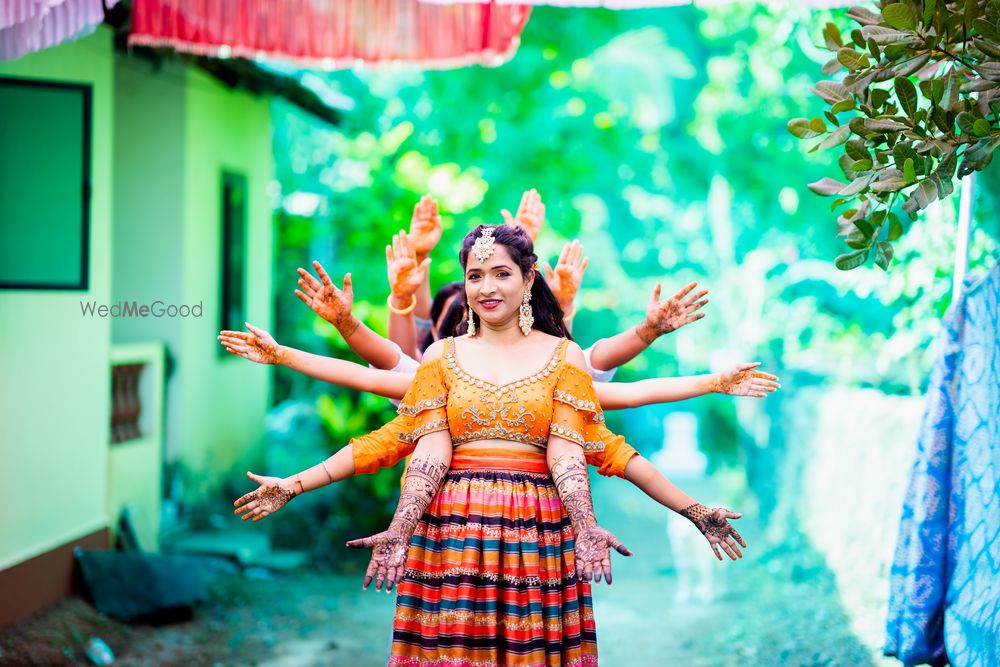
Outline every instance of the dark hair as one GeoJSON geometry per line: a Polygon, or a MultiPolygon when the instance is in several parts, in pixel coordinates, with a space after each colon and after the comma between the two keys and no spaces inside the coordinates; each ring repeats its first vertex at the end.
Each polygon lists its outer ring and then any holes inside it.
{"type": "MultiPolygon", "coordinates": [[[[502,225],[479,225],[464,238],[460,252],[460,262],[464,273],[469,255],[476,240],[481,235],[483,228],[492,228],[494,242],[504,246],[525,277],[535,274],[531,289],[531,301],[534,319],[533,328],[552,335],[572,340],[572,336],[566,327],[563,320],[564,314],[555,296],[541,274],[535,267],[537,257],[533,251],[533,242],[524,228],[502,225]]],[[[467,325],[460,331],[455,333],[466,333],[467,325]]]]}
{"type": "Polygon", "coordinates": [[[463,300],[460,296],[464,289],[464,284],[460,280],[443,285],[435,294],[430,310],[430,318],[433,328],[427,332],[419,346],[421,353],[439,338],[450,336],[456,325],[462,321],[462,310],[463,300]],[[458,297],[453,300],[443,318],[441,316],[445,306],[452,297],[458,297]],[[441,327],[433,327],[440,320],[441,327]],[[434,328],[438,329],[436,337],[434,328]]]}

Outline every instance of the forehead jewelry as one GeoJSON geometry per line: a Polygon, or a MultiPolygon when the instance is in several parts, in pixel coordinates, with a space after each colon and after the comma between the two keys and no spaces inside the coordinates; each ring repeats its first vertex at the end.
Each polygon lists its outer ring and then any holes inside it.
{"type": "Polygon", "coordinates": [[[493,254],[495,241],[493,237],[493,227],[484,227],[480,235],[476,240],[473,247],[472,252],[480,262],[484,262],[493,254]]]}

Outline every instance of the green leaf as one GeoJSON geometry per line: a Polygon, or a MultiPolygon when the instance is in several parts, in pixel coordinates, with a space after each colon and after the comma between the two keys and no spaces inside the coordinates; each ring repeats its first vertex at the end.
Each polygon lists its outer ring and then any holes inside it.
{"type": "Polygon", "coordinates": [[[817,83],[815,87],[810,88],[811,91],[829,104],[834,104],[843,100],[851,99],[851,94],[843,83],[831,80],[822,80],[817,83]]]}
{"type": "Polygon", "coordinates": [[[833,114],[841,113],[845,111],[852,110],[855,108],[855,103],[854,99],[845,99],[847,100],[842,100],[834,104],[831,110],[833,114]]]}
{"type": "Polygon", "coordinates": [[[937,187],[932,180],[924,180],[919,183],[917,188],[912,192],[907,200],[902,206],[903,210],[910,212],[916,212],[924,209],[931,203],[937,199],[938,193],[937,187]]]}
{"type": "Polygon", "coordinates": [[[880,241],[877,246],[876,259],[876,265],[884,271],[887,271],[893,257],[893,250],[892,245],[884,241],[880,241]]]}
{"type": "Polygon", "coordinates": [[[879,24],[882,20],[880,15],[860,6],[853,6],[847,12],[847,16],[853,19],[863,26],[879,24]]]}
{"type": "Polygon", "coordinates": [[[943,98],[945,90],[945,81],[939,78],[932,81],[932,96],[931,98],[934,104],[939,104],[943,98]]]}
{"type": "Polygon", "coordinates": [[[843,46],[843,43],[840,31],[835,24],[829,22],[825,24],[823,32],[825,43],[827,47],[830,51],[834,51],[843,46]]]}
{"type": "Polygon", "coordinates": [[[910,128],[905,124],[897,121],[886,119],[864,119],[864,126],[871,131],[880,133],[901,131],[910,128]]]}
{"type": "Polygon", "coordinates": [[[845,146],[845,150],[846,154],[855,160],[860,160],[871,159],[871,156],[867,149],[863,140],[861,139],[850,139],[845,146]]]}
{"type": "Polygon", "coordinates": [[[917,25],[917,17],[914,11],[908,4],[900,3],[893,3],[883,8],[881,13],[885,21],[892,27],[901,30],[915,30],[917,25]]]}
{"type": "Polygon", "coordinates": [[[911,143],[907,141],[899,141],[894,145],[892,150],[894,162],[897,168],[902,169],[907,159],[911,158],[915,163],[920,157],[918,153],[913,148],[911,143]]]}
{"type": "Polygon", "coordinates": [[[871,190],[874,192],[895,192],[907,186],[907,182],[903,178],[897,177],[891,177],[889,178],[881,179],[871,184],[871,190]]]}
{"type": "Polygon", "coordinates": [[[850,270],[858,267],[862,265],[867,261],[869,254],[869,249],[860,249],[852,252],[839,255],[834,262],[836,267],[841,270],[850,270]]]}
{"type": "Polygon", "coordinates": [[[817,149],[828,149],[845,143],[851,135],[851,131],[849,126],[845,124],[835,130],[825,139],[817,145],[817,149]]]}
{"type": "Polygon", "coordinates": [[[989,122],[982,118],[980,118],[975,120],[972,126],[973,134],[979,137],[988,136],[991,132],[991,126],[989,122]]]}
{"type": "Polygon", "coordinates": [[[865,54],[857,52],[853,48],[843,47],[837,53],[838,61],[847,68],[852,71],[867,67],[868,63],[868,58],[865,54]]]}
{"type": "Polygon", "coordinates": [[[889,222],[889,226],[887,235],[887,239],[891,241],[896,240],[901,237],[903,230],[902,224],[897,216],[893,213],[889,213],[888,218],[889,222]]]}
{"type": "Polygon", "coordinates": [[[859,230],[853,230],[847,235],[846,242],[849,247],[856,249],[860,249],[870,247],[871,243],[870,239],[866,238],[859,230]]]}
{"type": "Polygon", "coordinates": [[[992,81],[1000,81],[1000,63],[985,61],[979,63],[976,68],[982,77],[992,81]]]}
{"type": "Polygon", "coordinates": [[[907,158],[904,163],[903,169],[904,177],[905,181],[907,184],[915,182],[916,178],[915,170],[914,165],[914,160],[911,158],[907,158]]]}
{"type": "Polygon", "coordinates": [[[985,39],[981,37],[977,37],[973,39],[973,43],[976,48],[983,53],[994,58],[1000,58],[1000,40],[985,39]]]}
{"type": "Polygon", "coordinates": [[[850,168],[854,171],[858,172],[865,171],[872,169],[872,161],[867,159],[859,160],[851,164],[850,168]]]}
{"type": "Polygon", "coordinates": [[[916,88],[912,82],[906,77],[896,77],[894,80],[894,88],[896,96],[904,112],[908,117],[913,118],[917,109],[918,100],[916,88]]]}
{"type": "Polygon", "coordinates": [[[880,45],[885,46],[901,44],[913,44],[921,40],[916,34],[882,26],[873,25],[862,28],[861,32],[863,37],[880,45]]]}
{"type": "Polygon", "coordinates": [[[796,118],[789,121],[787,125],[788,132],[801,139],[809,139],[823,134],[823,131],[815,131],[810,127],[811,121],[805,118],[796,118]]]}
{"type": "Polygon", "coordinates": [[[864,49],[866,45],[866,39],[861,31],[861,30],[856,29],[851,31],[851,37],[854,44],[860,48],[864,49]]]}
{"type": "Polygon", "coordinates": [[[840,193],[843,189],[847,187],[847,184],[828,177],[825,177],[817,181],[808,184],[809,189],[815,193],[822,196],[831,196],[840,193]]]}
{"type": "Polygon", "coordinates": [[[852,221],[855,227],[867,238],[871,238],[875,235],[875,230],[873,226],[869,221],[862,217],[860,217],[852,221]]]}
{"type": "Polygon", "coordinates": [[[873,107],[880,110],[887,103],[890,98],[890,93],[884,89],[879,88],[871,90],[871,99],[873,107]]]}
{"type": "Polygon", "coordinates": [[[859,193],[865,189],[874,179],[876,175],[874,172],[861,174],[854,178],[851,183],[847,185],[844,189],[839,192],[842,196],[851,196],[859,193]]]}
{"type": "Polygon", "coordinates": [[[809,126],[810,130],[819,133],[824,133],[828,130],[826,124],[822,118],[818,117],[813,117],[809,122],[809,126]]]}
{"type": "Polygon", "coordinates": [[[924,0],[922,23],[924,27],[930,26],[932,22],[936,5],[936,0],[924,0]]]}
{"type": "Polygon", "coordinates": [[[868,50],[872,57],[875,62],[879,61],[881,57],[881,51],[876,41],[872,39],[867,39],[867,46],[868,50]]]}
{"type": "Polygon", "coordinates": [[[973,114],[964,111],[959,113],[956,120],[959,127],[963,133],[970,134],[975,134],[974,127],[976,118],[973,114]]]}

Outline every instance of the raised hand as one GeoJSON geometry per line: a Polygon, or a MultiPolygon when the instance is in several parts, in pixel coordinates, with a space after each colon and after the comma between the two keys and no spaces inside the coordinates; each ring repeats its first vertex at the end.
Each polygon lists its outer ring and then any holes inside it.
{"type": "Polygon", "coordinates": [[[698,310],[708,303],[708,299],[702,298],[708,294],[708,290],[702,290],[691,296],[687,295],[697,286],[697,282],[692,282],[665,301],[660,302],[661,285],[657,282],[647,307],[647,314],[644,322],[636,326],[636,332],[640,339],[648,345],[652,343],[658,337],[704,317],[704,313],[697,313],[698,310]]]}
{"type": "Polygon", "coordinates": [[[537,190],[532,189],[523,193],[516,216],[512,216],[507,209],[500,210],[505,224],[524,228],[534,242],[539,234],[545,219],[545,207],[537,190]]]}
{"type": "Polygon", "coordinates": [[[600,582],[603,575],[609,585],[612,583],[612,575],[610,555],[610,549],[613,548],[625,556],[632,556],[632,552],[625,547],[612,533],[595,525],[577,531],[575,536],[574,551],[576,563],[576,571],[578,580],[600,582]]]}
{"type": "Polygon", "coordinates": [[[390,527],[390,529],[368,537],[347,541],[347,546],[353,548],[373,548],[373,553],[364,577],[363,587],[366,591],[374,578],[376,591],[381,591],[384,583],[387,593],[391,591],[394,585],[401,580],[404,574],[408,547],[408,538],[399,532],[390,527]]]}
{"type": "Polygon", "coordinates": [[[260,485],[257,489],[242,496],[233,503],[236,507],[235,514],[243,514],[242,520],[251,519],[255,522],[278,511],[297,494],[294,488],[294,483],[277,477],[260,476],[248,471],[247,476],[260,485]]]}
{"type": "Polygon", "coordinates": [[[771,393],[780,388],[778,377],[761,371],[754,370],[761,362],[736,364],[728,370],[719,374],[713,390],[717,393],[738,396],[765,397],[767,393],[771,393]]]}
{"type": "Polygon", "coordinates": [[[264,330],[245,322],[248,332],[224,330],[220,332],[218,339],[228,352],[257,363],[266,364],[280,364],[279,353],[279,346],[270,334],[264,330]]]}
{"type": "Polygon", "coordinates": [[[576,295],[582,283],[583,277],[587,267],[589,258],[583,256],[583,246],[577,239],[565,244],[554,269],[545,262],[543,266],[546,280],[560,304],[565,313],[571,308],[576,295]]]}
{"type": "Polygon", "coordinates": [[[391,293],[397,302],[397,307],[402,308],[406,307],[426,277],[430,262],[430,257],[418,262],[414,247],[405,231],[401,231],[393,236],[392,244],[386,246],[386,260],[391,293]]]}
{"type": "Polygon", "coordinates": [[[728,519],[738,519],[742,517],[742,513],[734,513],[724,508],[707,508],[699,503],[695,503],[682,510],[680,514],[692,521],[699,530],[704,534],[717,558],[723,561],[720,548],[734,561],[743,556],[738,546],[747,547],[746,543],[733,526],[729,523],[728,519]]]}
{"type": "Polygon", "coordinates": [[[424,195],[415,206],[410,225],[409,237],[415,253],[418,258],[426,258],[441,239],[442,233],[441,220],[436,201],[429,195],[424,195]]]}
{"type": "Polygon", "coordinates": [[[297,283],[301,289],[295,290],[295,295],[314,311],[318,315],[335,326],[344,338],[348,337],[359,325],[358,321],[352,317],[353,291],[350,272],[344,276],[343,289],[338,289],[320,263],[314,260],[312,264],[318,275],[319,280],[303,268],[297,268],[300,278],[297,283]]]}

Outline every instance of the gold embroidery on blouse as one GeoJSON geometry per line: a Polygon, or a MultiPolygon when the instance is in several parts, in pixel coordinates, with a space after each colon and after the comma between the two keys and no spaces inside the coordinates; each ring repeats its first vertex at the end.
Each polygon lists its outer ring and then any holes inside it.
{"type": "Polygon", "coordinates": [[[426,423],[413,429],[410,433],[404,431],[399,434],[398,439],[403,442],[410,443],[416,442],[419,438],[428,433],[440,430],[446,430],[449,425],[448,418],[441,419],[426,423]]]}
{"type": "Polygon", "coordinates": [[[443,394],[433,398],[420,400],[411,405],[400,404],[397,409],[397,413],[406,416],[413,417],[422,412],[428,410],[447,406],[447,394],[443,394]]]}
{"type": "Polygon", "coordinates": [[[600,412],[599,406],[594,402],[585,400],[577,397],[567,392],[560,390],[553,391],[553,398],[569,405],[576,409],[596,413],[600,412]]]}
{"type": "Polygon", "coordinates": [[[550,427],[550,432],[558,436],[576,443],[582,446],[584,450],[589,452],[598,451],[603,451],[603,441],[588,442],[580,432],[573,429],[569,429],[559,424],[554,423],[550,427]]]}

